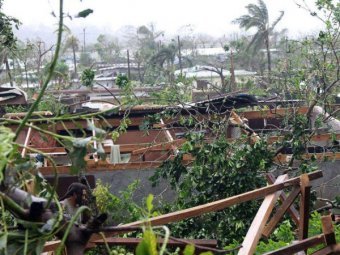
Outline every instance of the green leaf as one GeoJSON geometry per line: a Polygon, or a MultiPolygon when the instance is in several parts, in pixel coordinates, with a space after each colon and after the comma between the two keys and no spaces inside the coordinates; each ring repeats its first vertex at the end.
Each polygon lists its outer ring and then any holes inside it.
{"type": "Polygon", "coordinates": [[[143,239],[137,246],[136,251],[136,255],[144,255],[148,254],[148,251],[146,242],[143,239]]]}
{"type": "Polygon", "coordinates": [[[68,154],[72,164],[70,168],[71,172],[71,174],[77,174],[86,167],[86,162],[84,158],[86,156],[87,152],[86,147],[73,147],[72,151],[68,154]]]}
{"type": "Polygon", "coordinates": [[[1,234],[0,232],[0,251],[1,251],[5,249],[6,249],[7,245],[8,234],[6,232],[2,232],[1,234]]]}
{"type": "Polygon", "coordinates": [[[74,146],[72,147],[82,148],[86,147],[89,142],[90,142],[92,138],[90,137],[86,137],[88,138],[77,138],[73,141],[72,145],[74,146]]]}
{"type": "Polygon", "coordinates": [[[150,214],[153,208],[153,204],[152,204],[154,196],[151,194],[149,194],[146,200],[147,209],[150,214]]]}
{"type": "Polygon", "coordinates": [[[101,143],[98,143],[97,153],[99,157],[103,160],[107,159],[106,158],[106,154],[104,149],[101,143]]]}
{"type": "Polygon", "coordinates": [[[209,251],[207,252],[200,253],[200,255],[213,255],[213,253],[209,251]]]}
{"type": "Polygon", "coordinates": [[[195,251],[195,246],[191,244],[190,245],[186,245],[186,246],[183,252],[183,255],[193,255],[195,251]]]}
{"type": "Polygon", "coordinates": [[[36,244],[35,250],[35,254],[40,255],[38,254],[42,254],[46,240],[44,239],[39,239],[37,243],[36,244]]]}
{"type": "Polygon", "coordinates": [[[96,137],[100,138],[106,135],[106,131],[100,128],[98,128],[91,122],[87,119],[87,129],[91,131],[95,131],[96,137]]]}
{"type": "Polygon", "coordinates": [[[157,248],[157,240],[155,234],[150,230],[146,230],[143,234],[143,239],[138,245],[136,249],[136,255],[158,255],[157,248]]]}
{"type": "Polygon", "coordinates": [[[80,17],[84,18],[91,14],[92,12],[93,14],[93,10],[91,9],[86,9],[82,11],[78,13],[79,14],[75,17],[80,17]]]}

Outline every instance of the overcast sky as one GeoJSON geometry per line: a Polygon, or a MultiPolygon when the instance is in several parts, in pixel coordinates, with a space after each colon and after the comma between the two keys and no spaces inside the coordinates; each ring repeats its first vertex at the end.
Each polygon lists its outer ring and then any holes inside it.
{"type": "MultiPolygon", "coordinates": [[[[206,33],[218,37],[238,31],[238,25],[232,24],[232,20],[246,13],[245,6],[251,2],[256,3],[256,0],[212,0],[208,1],[196,0],[81,0],[65,0],[64,9],[73,16],[80,11],[87,8],[92,8],[95,12],[85,19],[75,19],[71,20],[67,19],[65,23],[72,30],[77,31],[79,38],[82,28],[87,28],[86,33],[89,38],[97,36],[99,31],[102,32],[111,33],[126,25],[138,26],[147,24],[153,22],[158,30],[164,30],[167,35],[175,35],[182,26],[191,25],[195,33],[206,33]]],[[[33,37],[39,36],[44,37],[44,34],[39,34],[39,30],[47,33],[43,28],[49,27],[55,29],[57,20],[51,15],[51,11],[58,12],[58,1],[54,0],[5,0],[3,8],[5,13],[19,19],[23,24],[20,32],[18,33],[20,37],[31,35],[33,37]],[[29,28],[29,33],[25,32],[29,28]]],[[[297,7],[296,3],[302,0],[264,0],[268,8],[271,22],[279,16],[281,9],[286,13],[283,18],[277,26],[278,30],[287,28],[290,35],[295,36],[301,33],[305,34],[316,31],[321,28],[321,23],[307,12],[297,7]]],[[[305,0],[312,7],[315,0],[305,0]]]]}

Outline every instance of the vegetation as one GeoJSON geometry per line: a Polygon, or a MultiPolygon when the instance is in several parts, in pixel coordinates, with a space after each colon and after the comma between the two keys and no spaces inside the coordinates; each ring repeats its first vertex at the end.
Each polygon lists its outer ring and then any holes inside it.
{"type": "MultiPolygon", "coordinates": [[[[60,0],[57,40],[50,64],[44,57],[48,50],[40,47],[42,43],[30,42],[18,44],[12,30],[12,25],[19,26],[19,21],[0,12],[1,59],[8,64],[8,56],[19,56],[24,65],[25,80],[21,75],[22,70],[16,70],[22,83],[29,87],[28,71],[34,69],[40,88],[38,96],[22,120],[10,119],[0,119],[0,206],[1,210],[0,253],[40,254],[45,242],[57,237],[63,241],[56,252],[60,255],[65,245],[69,253],[83,252],[91,234],[112,230],[111,225],[144,219],[145,224],[141,233],[132,234],[143,238],[134,252],[139,255],[175,254],[180,252],[166,248],[170,237],[217,239],[221,248],[229,249],[238,246],[244,237],[259,206],[259,201],[252,201],[198,217],[158,228],[151,226],[149,219],[160,214],[188,208],[249,191],[264,186],[266,173],[275,171],[297,175],[315,170],[316,159],[305,160],[301,157],[308,149],[311,137],[326,126],[328,117],[311,122],[313,106],[319,105],[327,109],[335,94],[339,92],[340,66],[338,53],[339,41],[340,4],[325,0],[317,0],[316,5],[319,10],[311,12],[305,4],[300,6],[324,22],[326,28],[316,36],[299,40],[280,40],[280,35],[274,43],[274,27],[282,19],[283,13],[270,25],[268,10],[262,0],[245,8],[250,12],[235,21],[247,30],[254,26],[258,31],[252,38],[242,37],[234,41],[222,42],[228,57],[198,57],[194,50],[199,44],[187,38],[160,42],[165,32],[156,30],[155,25],[141,26],[134,30],[130,39],[133,56],[137,66],[139,86],[163,83],[161,92],[152,92],[152,103],[169,105],[168,109],[147,119],[140,127],[147,134],[154,125],[164,120],[173,125],[164,128],[182,128],[185,140],[184,144],[176,149],[174,157],[164,162],[151,179],[155,186],[163,178],[167,180],[177,195],[174,201],[153,205],[153,196],[149,195],[143,202],[145,206],[134,203],[133,196],[139,185],[136,181],[118,195],[111,194],[109,186],[98,181],[88,205],[80,207],[70,219],[66,218],[53,188],[45,182],[32,160],[18,152],[23,145],[16,141],[22,130],[28,126],[45,137],[52,137],[66,149],[72,164],[71,173],[82,177],[85,173],[86,164],[84,157],[90,151],[100,159],[105,159],[103,140],[111,136],[114,141],[130,127],[129,112],[133,106],[144,103],[134,92],[135,84],[129,74],[120,73],[115,76],[116,86],[122,91],[118,98],[101,84],[95,82],[96,68],[89,50],[83,49],[78,60],[80,46],[77,38],[70,33],[63,39],[63,18],[70,16],[63,11],[63,1],[60,0]],[[269,80],[263,82],[255,80],[245,84],[253,90],[266,88],[260,91],[266,95],[284,94],[284,99],[303,99],[309,108],[305,116],[291,112],[271,134],[284,137],[273,144],[267,142],[265,135],[257,136],[254,131],[245,125],[230,126],[230,112],[223,109],[212,109],[207,106],[198,107],[188,110],[188,102],[192,101],[192,85],[196,78],[187,78],[182,72],[183,67],[210,64],[203,70],[212,70],[219,75],[221,82],[215,89],[220,93],[231,92],[242,88],[242,82],[236,83],[234,69],[245,67],[262,74],[264,62],[260,53],[252,56],[249,49],[257,50],[266,47],[269,80]],[[79,77],[82,85],[92,89],[96,84],[105,88],[115,101],[112,109],[94,113],[71,115],[54,95],[46,93],[53,80],[60,89],[68,87],[70,78],[79,77]],[[87,120],[87,130],[80,130],[83,134],[73,134],[66,129],[67,135],[56,133],[33,124],[45,120],[51,126],[75,119],[87,120]],[[103,129],[95,126],[93,118],[97,117],[105,121],[106,115],[126,109],[117,128],[103,129]],[[241,128],[247,134],[234,142],[225,138],[229,128],[241,128]],[[34,179],[37,189],[27,202],[24,188],[28,179],[34,179]],[[279,165],[273,161],[274,155],[290,150],[291,159],[279,165]],[[74,69],[70,69],[61,59],[60,54],[65,54],[69,48],[72,52],[74,69]],[[40,116],[32,120],[32,113],[37,110],[51,111],[56,115],[48,119],[40,116]],[[270,51],[272,43],[281,48],[282,56],[272,62],[270,51]],[[84,211],[90,215],[90,220],[82,227],[76,224],[77,219],[84,211]],[[181,49],[185,46],[193,51],[186,58],[181,56],[181,49]],[[15,132],[5,127],[7,125],[19,125],[15,132]],[[164,245],[157,245],[157,237],[165,238],[164,245]],[[175,76],[175,69],[180,69],[182,74],[175,76]],[[183,159],[189,155],[192,160],[188,163],[183,159]],[[94,132],[94,136],[86,137],[86,132],[94,132]],[[231,76],[224,75],[226,69],[230,70],[231,76]],[[6,189],[17,191],[7,193],[6,189]],[[83,72],[78,75],[79,68],[83,72]]],[[[276,231],[271,239],[261,241],[257,248],[258,254],[285,246],[296,238],[294,226],[289,220],[285,220],[276,231]]],[[[121,54],[122,47],[116,39],[106,35],[100,35],[95,45],[90,46],[98,52],[101,61],[112,64],[125,59],[121,54]]],[[[320,215],[313,212],[310,224],[310,236],[320,233],[320,215]]],[[[131,254],[130,250],[121,247],[105,248],[104,254],[131,254]]],[[[186,255],[194,254],[195,247],[188,245],[182,253],[186,255]]],[[[77,17],[85,17],[94,11],[87,9],[78,13],[77,17]]],[[[6,106],[6,112],[22,111],[27,109],[6,106]]],[[[330,151],[339,151],[339,147],[334,140],[330,151]]],[[[103,254],[102,250],[92,250],[88,254],[103,254]]],[[[55,168],[56,163],[47,156],[49,163],[55,168]]],[[[340,229],[336,225],[336,236],[340,236],[340,229]]],[[[207,43],[201,35],[200,43],[207,43]]],[[[7,69],[10,82],[12,73],[7,69]]],[[[34,150],[38,155],[44,152],[34,150]]]]}
{"type": "Polygon", "coordinates": [[[266,48],[267,54],[268,73],[270,76],[271,70],[271,63],[270,46],[269,37],[272,32],[277,24],[282,18],[284,14],[283,10],[280,15],[270,26],[269,21],[269,17],[267,8],[263,0],[259,0],[258,5],[252,4],[247,5],[246,8],[248,9],[249,15],[244,15],[234,21],[239,24],[241,28],[245,28],[247,30],[253,27],[257,28],[257,33],[253,37],[247,48],[252,48],[254,52],[260,50],[264,44],[266,48]]]}

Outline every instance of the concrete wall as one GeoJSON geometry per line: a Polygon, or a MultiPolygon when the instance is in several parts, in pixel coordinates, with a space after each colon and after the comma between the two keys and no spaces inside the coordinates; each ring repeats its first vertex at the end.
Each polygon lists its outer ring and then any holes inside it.
{"type": "MultiPolygon", "coordinates": [[[[138,178],[141,181],[138,189],[134,195],[134,201],[139,202],[149,194],[152,193],[156,199],[162,198],[168,201],[172,201],[177,194],[173,191],[172,191],[167,181],[162,180],[159,186],[155,187],[151,187],[151,183],[148,179],[154,174],[155,169],[150,169],[148,170],[121,170],[117,171],[96,173],[94,177],[101,179],[103,183],[107,183],[111,185],[111,192],[116,195],[118,195],[120,190],[126,189],[128,185],[138,178]]],[[[319,163],[319,169],[323,171],[323,178],[320,179],[313,182],[313,190],[317,190],[318,197],[326,198],[334,201],[335,196],[340,195],[340,161],[330,161],[328,162],[323,162],[319,163]]]]}
{"type": "Polygon", "coordinates": [[[133,199],[136,203],[141,203],[150,193],[154,195],[156,200],[164,199],[168,201],[173,200],[176,195],[174,191],[171,190],[170,185],[166,181],[162,180],[160,184],[156,187],[152,187],[151,183],[149,179],[153,174],[155,170],[153,168],[148,170],[124,170],[101,172],[95,174],[96,179],[101,179],[102,182],[111,185],[110,191],[115,195],[119,195],[119,191],[124,190],[134,181],[138,179],[140,183],[138,188],[134,194],[133,199]]]}
{"type": "Polygon", "coordinates": [[[323,170],[323,178],[315,181],[314,183],[313,181],[313,189],[316,189],[318,193],[318,197],[326,198],[332,200],[337,196],[340,196],[340,161],[331,161],[327,162],[323,162],[319,163],[319,170],[323,170]]]}

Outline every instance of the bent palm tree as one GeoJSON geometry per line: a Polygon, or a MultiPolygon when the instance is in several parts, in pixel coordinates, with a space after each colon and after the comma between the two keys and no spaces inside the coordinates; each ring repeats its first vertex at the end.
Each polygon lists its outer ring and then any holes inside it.
{"type": "Polygon", "coordinates": [[[76,51],[78,51],[79,47],[79,40],[74,35],[70,34],[67,38],[64,46],[63,53],[67,51],[66,50],[70,48],[72,49],[73,57],[73,62],[74,66],[73,77],[76,78],[77,76],[77,66],[76,51]]]}
{"type": "MultiPolygon", "coordinates": [[[[180,56],[179,51],[179,47],[172,43],[168,44],[170,45],[164,46],[155,54],[154,54],[150,60],[150,63],[155,66],[159,66],[161,68],[166,70],[164,71],[168,74],[170,84],[174,79],[174,68],[176,57],[180,62],[180,59],[184,60],[190,66],[192,66],[192,61],[188,58],[184,56],[180,56]]],[[[179,61],[179,63],[181,69],[181,64],[179,61]]]]}
{"type": "Polygon", "coordinates": [[[252,28],[256,28],[257,30],[256,34],[253,37],[247,48],[248,49],[252,47],[254,51],[259,50],[264,44],[266,48],[267,55],[268,71],[268,75],[270,78],[271,68],[271,60],[270,49],[269,36],[272,32],[274,28],[277,24],[282,18],[284,14],[282,10],[279,17],[274,21],[272,25],[269,25],[269,20],[268,11],[266,5],[262,0],[258,0],[258,5],[254,4],[250,4],[246,6],[249,14],[240,17],[233,22],[238,23],[241,28],[245,28],[245,30],[252,28]]]}

